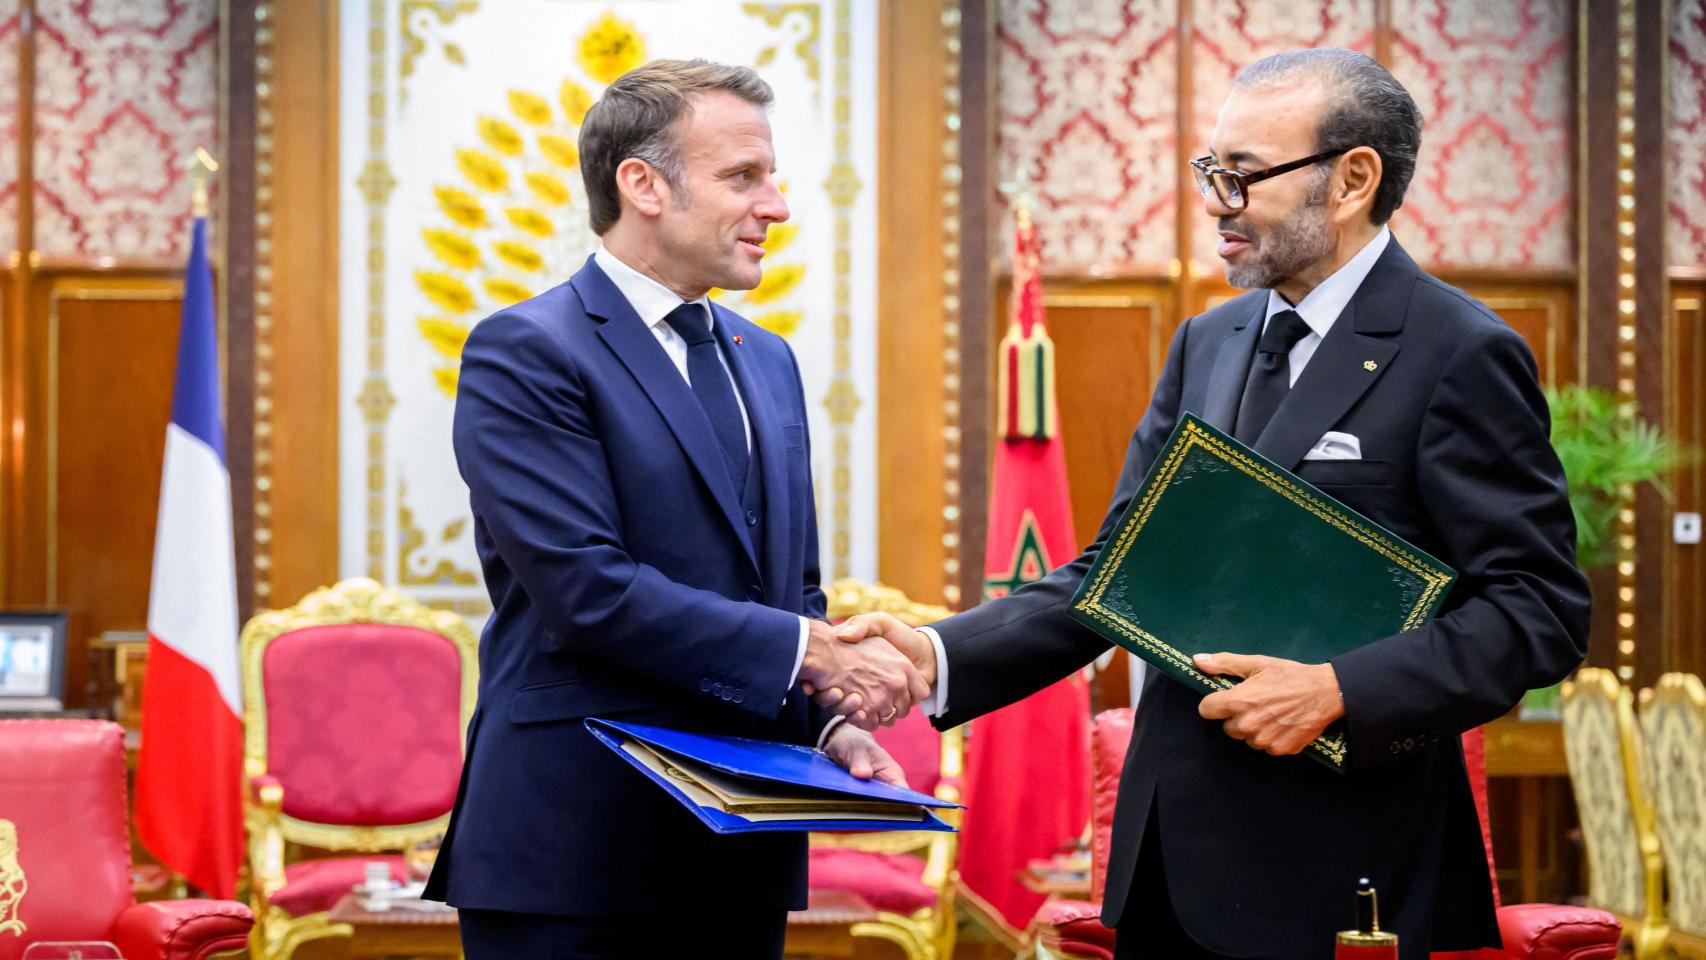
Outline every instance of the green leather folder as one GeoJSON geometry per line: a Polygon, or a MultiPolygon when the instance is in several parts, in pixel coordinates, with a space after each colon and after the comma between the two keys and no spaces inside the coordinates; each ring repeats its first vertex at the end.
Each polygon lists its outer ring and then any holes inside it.
{"type": "MultiPolygon", "coordinates": [[[[1258,654],[1317,664],[1346,651],[1420,625],[1437,611],[1456,575],[1453,570],[1191,414],[1184,415],[1080,586],[1072,605],[1072,616],[1202,695],[1232,686],[1237,680],[1203,674],[1193,665],[1192,654],[1219,652],[1258,654]]],[[[1344,736],[1336,724],[1304,751],[1337,771],[1347,757],[1344,736]]]]}

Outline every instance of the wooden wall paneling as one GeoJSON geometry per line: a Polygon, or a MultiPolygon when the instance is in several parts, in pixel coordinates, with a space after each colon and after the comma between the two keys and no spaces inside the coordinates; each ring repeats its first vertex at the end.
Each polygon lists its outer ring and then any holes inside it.
{"type": "Polygon", "coordinates": [[[994,119],[997,108],[994,0],[962,0],[960,15],[960,58],[958,104],[961,121],[959,174],[960,250],[958,273],[960,307],[959,418],[958,451],[961,493],[957,532],[960,561],[959,603],[950,591],[949,601],[957,606],[973,606],[981,599],[995,410],[992,398],[993,351],[989,331],[998,325],[994,314],[996,221],[994,119]]]}
{"type": "Polygon", "coordinates": [[[8,283],[0,325],[0,538],[0,600],[10,605],[41,600],[40,573],[26,574],[27,559],[40,555],[32,536],[40,527],[26,522],[31,477],[26,397],[30,396],[30,371],[23,364],[28,342],[28,290],[33,269],[34,203],[33,187],[35,86],[34,80],[35,0],[21,0],[20,33],[17,54],[17,142],[15,158],[0,158],[16,164],[16,250],[8,252],[8,283]]]}
{"type": "MultiPolygon", "coordinates": [[[[1667,404],[1664,338],[1669,325],[1667,228],[1669,224],[1668,196],[1664,186],[1669,167],[1665,102],[1669,92],[1666,74],[1669,49],[1665,2],[1638,2],[1634,5],[1634,103],[1645,106],[1634,109],[1633,170],[1635,184],[1652,186],[1633,190],[1635,267],[1633,291],[1620,286],[1620,298],[1634,298],[1636,335],[1634,390],[1640,416],[1649,423],[1664,424],[1667,404]]],[[[1668,638],[1662,633],[1668,593],[1675,588],[1667,568],[1671,535],[1671,509],[1660,490],[1646,483],[1636,490],[1636,629],[1639,639],[1635,655],[1635,685],[1652,685],[1664,670],[1668,638]]]]}
{"type": "Polygon", "coordinates": [[[255,612],[255,492],[255,279],[256,171],[255,167],[256,109],[256,13],[254,0],[220,0],[219,118],[221,167],[215,221],[216,300],[225,335],[226,453],[232,490],[235,567],[239,624],[255,612]]]}
{"type": "Polygon", "coordinates": [[[1442,278],[1481,302],[1523,336],[1534,355],[1542,385],[1551,388],[1573,383],[1577,375],[1576,360],[1575,285],[1571,278],[1532,279],[1514,275],[1502,279],[1461,277],[1447,274],[1442,278]]]}
{"type": "Polygon", "coordinates": [[[265,158],[271,169],[258,169],[256,320],[257,431],[270,422],[270,432],[257,447],[256,486],[266,484],[270,510],[267,544],[257,544],[257,557],[270,556],[271,588],[259,604],[282,608],[315,588],[338,578],[338,198],[341,172],[338,168],[337,19],[335,0],[265,4],[272,27],[272,73],[256,107],[271,123],[258,129],[257,162],[265,158]]]}
{"type": "Polygon", "coordinates": [[[944,299],[951,295],[944,280],[943,88],[948,49],[940,4],[889,0],[879,13],[878,354],[877,435],[879,578],[921,602],[940,603],[944,600],[943,514],[947,451],[943,437],[945,391],[956,384],[944,383],[944,299]]]}
{"type": "MultiPolygon", "coordinates": [[[[1706,449],[1706,330],[1706,281],[1672,284],[1665,341],[1666,393],[1664,428],[1669,436],[1697,450],[1706,449]]],[[[1666,648],[1663,670],[1706,674],[1706,565],[1701,544],[1678,544],[1666,537],[1668,590],[1661,632],[1666,648]]],[[[1697,462],[1678,470],[1670,480],[1671,512],[1706,512],[1706,479],[1701,462],[1697,462]]]]}
{"type": "Polygon", "coordinates": [[[35,365],[45,373],[28,403],[39,416],[42,552],[37,563],[44,579],[43,603],[68,610],[67,706],[85,706],[89,642],[106,630],[145,631],[165,432],[170,418],[182,300],[182,279],[174,272],[155,270],[98,274],[75,271],[46,273],[32,293],[32,317],[40,323],[35,365]]]}

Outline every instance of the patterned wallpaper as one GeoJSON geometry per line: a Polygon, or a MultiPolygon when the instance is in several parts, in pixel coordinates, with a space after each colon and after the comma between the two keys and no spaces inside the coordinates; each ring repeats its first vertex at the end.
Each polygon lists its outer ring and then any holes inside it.
{"type": "Polygon", "coordinates": [[[19,129],[17,86],[10,78],[17,78],[20,35],[20,0],[0,0],[0,78],[7,78],[9,82],[0,82],[0,259],[16,250],[17,192],[17,157],[19,129]]]}
{"type": "Polygon", "coordinates": [[[190,210],[190,183],[183,164],[198,144],[216,150],[217,54],[217,0],[163,0],[139,5],[76,0],[37,5],[35,173],[36,247],[46,256],[176,257],[183,253],[190,210]]]}
{"type": "Polygon", "coordinates": [[[1407,0],[1393,5],[1393,71],[1416,99],[1424,118],[1423,146],[1416,177],[1392,225],[1406,247],[1422,264],[1438,267],[1570,269],[1574,263],[1573,4],[1567,0],[1518,0],[1485,4],[1470,0],[1407,0]]]}
{"type": "Polygon", "coordinates": [[[1669,16],[1670,85],[1670,220],[1669,241],[1671,265],[1681,266],[1706,266],[1706,0],[1672,0],[1669,16]]]}
{"type": "MultiPolygon", "coordinates": [[[[998,26],[999,76],[998,161],[1001,181],[1026,184],[1034,191],[1039,237],[1045,262],[1051,269],[1116,265],[1134,269],[1164,271],[1174,255],[1176,153],[1175,119],[1177,64],[1176,0],[1122,0],[1111,10],[1099,0],[1018,0],[1002,4],[998,26]]],[[[1011,216],[1004,217],[1002,236],[1011,236],[1011,216]]]]}
{"type": "MultiPolygon", "coordinates": [[[[1178,91],[1178,0],[1122,0],[1110,14],[1095,0],[1005,0],[1000,4],[998,153],[1002,180],[1028,180],[1035,189],[1045,271],[1105,269],[1164,273],[1175,251],[1176,109],[1189,109],[1189,153],[1204,149],[1218,110],[1239,68],[1270,52],[1320,46],[1343,46],[1375,53],[1374,0],[1194,0],[1188,50],[1192,90],[1178,91]]],[[[1416,179],[1394,225],[1406,245],[1424,264],[1445,268],[1568,269],[1574,261],[1573,33],[1569,0],[1513,0],[1493,5],[1472,0],[1404,0],[1393,3],[1392,66],[1425,113],[1424,151],[1416,179]]],[[[1205,273],[1218,270],[1214,236],[1205,218],[1190,226],[1191,257],[1205,273]]],[[[1695,81],[1703,84],[1701,22],[1672,17],[1679,43],[1693,43],[1695,81]]],[[[1696,158],[1695,176],[1706,177],[1705,123],[1695,122],[1675,156],[1696,158]]],[[[1706,232],[1706,204],[1697,190],[1688,222],[1706,232]]],[[[1699,121],[1701,97],[1696,87],[1676,93],[1699,121]]],[[[1698,13],[1706,0],[1671,0],[1698,13]]]]}
{"type": "MultiPolygon", "coordinates": [[[[1330,45],[1374,53],[1374,3],[1365,0],[1196,0],[1194,11],[1195,32],[1192,47],[1192,156],[1204,154],[1220,107],[1238,70],[1247,64],[1275,52],[1330,45]]],[[[1212,222],[1197,204],[1190,207],[1195,219],[1191,232],[1191,256],[1199,274],[1218,275],[1222,264],[1215,251],[1219,241],[1212,222]]]]}

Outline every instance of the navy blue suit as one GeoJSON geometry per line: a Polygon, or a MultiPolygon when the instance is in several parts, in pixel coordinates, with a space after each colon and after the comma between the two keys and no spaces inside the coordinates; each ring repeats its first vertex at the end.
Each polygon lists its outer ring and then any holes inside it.
{"type": "Polygon", "coordinates": [[[801,616],[823,617],[804,397],[795,359],[784,340],[717,306],[714,330],[750,419],[752,467],[737,485],[711,426],[687,382],[611,280],[591,259],[570,281],[481,321],[464,347],[454,425],[456,460],[471,493],[477,545],[494,610],[481,638],[479,703],[469,728],[466,763],[452,821],[425,895],[465,908],[596,919],[643,918],[726,905],[782,911],[805,906],[805,837],[795,833],[720,838],[584,731],[582,720],[593,716],[805,744],[812,744],[828,717],[791,685],[801,616]]]}

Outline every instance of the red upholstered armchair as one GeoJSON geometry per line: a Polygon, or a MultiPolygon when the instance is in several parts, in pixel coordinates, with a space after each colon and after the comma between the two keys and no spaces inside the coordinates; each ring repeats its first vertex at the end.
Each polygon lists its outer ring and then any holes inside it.
{"type": "MultiPolygon", "coordinates": [[[[1096,716],[1092,734],[1094,788],[1092,796],[1092,902],[1056,900],[1044,905],[1034,922],[1038,932],[1038,957],[1047,960],[1112,960],[1113,932],[1100,924],[1099,914],[1120,771],[1131,734],[1132,710],[1110,710],[1096,716]]],[[[1542,904],[1500,906],[1497,916],[1505,948],[1435,954],[1436,960],[1613,960],[1621,928],[1615,916],[1601,910],[1542,904]]],[[[1493,861],[1487,806],[1483,733],[1476,728],[1463,736],[1465,756],[1480,816],[1490,871],[1493,861]]]]}
{"type": "MultiPolygon", "coordinates": [[[[812,834],[810,856],[810,887],[815,890],[842,890],[857,894],[878,911],[878,921],[853,925],[852,936],[887,940],[899,946],[909,960],[948,960],[953,954],[956,932],[955,917],[957,834],[921,831],[865,834],[812,834]]],[[[921,713],[916,711],[876,734],[877,739],[905,770],[911,788],[949,801],[960,802],[963,755],[961,730],[937,733],[921,713]]],[[[914,603],[898,590],[842,579],[827,590],[830,619],[837,620],[861,612],[882,610],[913,626],[941,619],[951,613],[945,608],[914,603]]]]}
{"type": "Polygon", "coordinates": [[[218,952],[242,948],[252,925],[252,913],[240,903],[213,900],[133,901],[123,729],[113,723],[89,720],[0,720],[0,960],[15,960],[32,944],[47,941],[109,941],[131,960],[199,960],[218,952]]]}
{"type": "Polygon", "coordinates": [[[349,926],[329,923],[329,909],[363,879],[368,862],[385,861],[397,881],[407,876],[401,851],[443,834],[459,781],[465,730],[474,705],[477,677],[477,639],[460,615],[429,609],[368,579],[352,579],[311,593],[293,608],[260,614],[246,625],[240,637],[245,719],[246,823],[256,925],[250,945],[255,960],[281,960],[309,939],[350,935],[349,926]],[[345,855],[301,857],[304,851],[345,855]]]}

